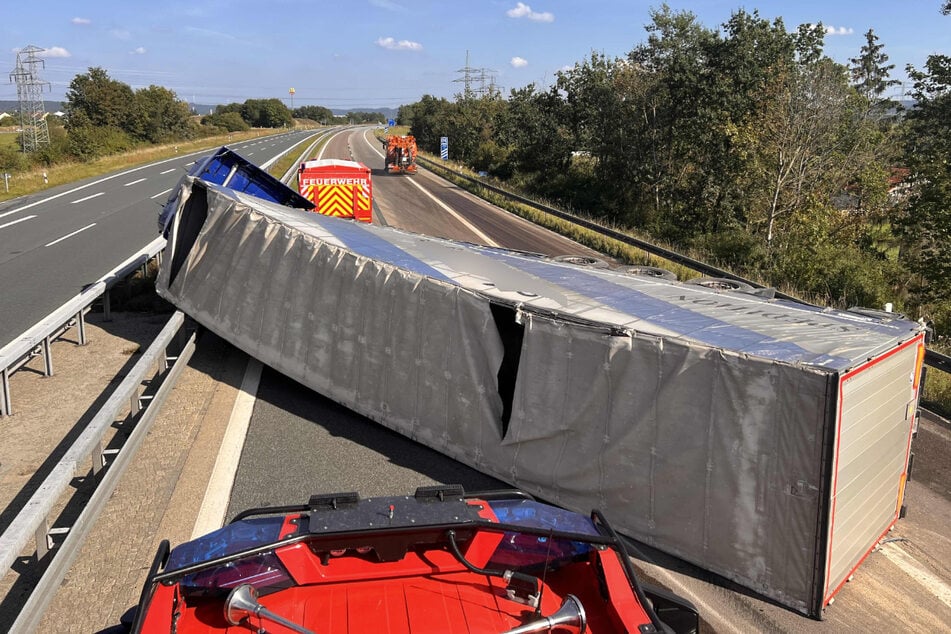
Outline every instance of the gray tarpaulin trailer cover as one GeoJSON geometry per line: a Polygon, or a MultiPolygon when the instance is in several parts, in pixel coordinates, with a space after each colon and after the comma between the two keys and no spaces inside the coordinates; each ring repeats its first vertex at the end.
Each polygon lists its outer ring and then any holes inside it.
{"type": "Polygon", "coordinates": [[[604,269],[581,267],[530,254],[459,243],[307,213],[189,178],[184,182],[158,284],[160,294],[206,327],[273,368],[365,416],[475,468],[578,512],[597,506],[627,535],[723,576],[805,614],[818,617],[830,598],[899,517],[917,401],[923,332],[917,323],[897,319],[888,321],[604,269]]]}

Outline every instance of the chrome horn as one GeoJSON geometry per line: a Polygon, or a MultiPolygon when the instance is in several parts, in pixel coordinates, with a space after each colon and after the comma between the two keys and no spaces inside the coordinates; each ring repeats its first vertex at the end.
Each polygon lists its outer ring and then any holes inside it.
{"type": "Polygon", "coordinates": [[[237,625],[242,621],[252,615],[278,623],[300,634],[314,634],[313,632],[270,611],[257,601],[257,592],[252,585],[246,583],[234,587],[228,596],[224,606],[224,616],[227,622],[232,625],[237,625]]]}
{"type": "Polygon", "coordinates": [[[552,631],[556,626],[563,626],[576,628],[576,634],[584,634],[586,630],[586,616],[585,611],[579,599],[574,595],[568,594],[557,611],[549,616],[544,616],[536,620],[505,632],[502,634],[528,634],[538,632],[552,631]]]}

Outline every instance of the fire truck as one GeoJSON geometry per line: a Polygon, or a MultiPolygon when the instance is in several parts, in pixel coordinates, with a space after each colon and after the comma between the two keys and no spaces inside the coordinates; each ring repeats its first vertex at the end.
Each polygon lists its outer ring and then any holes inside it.
{"type": "Polygon", "coordinates": [[[301,195],[313,202],[316,212],[326,215],[354,219],[368,223],[372,223],[372,185],[370,168],[360,162],[333,159],[307,161],[301,164],[298,171],[298,188],[301,195]]]}

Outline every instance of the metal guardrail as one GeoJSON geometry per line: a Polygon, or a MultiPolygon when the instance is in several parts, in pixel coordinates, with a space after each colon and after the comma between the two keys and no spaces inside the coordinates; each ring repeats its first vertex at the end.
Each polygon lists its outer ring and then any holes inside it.
{"type": "MultiPolygon", "coordinates": [[[[33,495],[0,538],[0,579],[31,542],[35,541],[37,562],[47,556],[54,547],[53,534],[67,532],[67,537],[55,551],[55,555],[12,626],[11,632],[30,632],[36,629],[91,529],[148,431],[168,393],[190,359],[195,348],[195,334],[191,334],[176,356],[169,356],[168,348],[183,329],[184,313],[176,312],[140,359],[33,495]],[[50,528],[50,516],[54,507],[71,485],[80,468],[91,463],[92,476],[96,477],[107,468],[90,499],[69,529],[50,528]],[[131,433],[120,450],[103,451],[104,434],[110,429],[127,402],[131,407],[129,416],[138,418],[131,433]],[[158,385],[152,394],[143,394],[143,383],[154,369],[155,373],[148,389],[158,385]],[[107,464],[105,453],[116,453],[113,461],[107,464]]],[[[166,244],[165,238],[158,238],[0,350],[0,415],[11,414],[9,376],[40,353],[46,358],[45,374],[53,374],[50,343],[74,326],[79,326],[79,344],[85,344],[84,315],[99,297],[104,297],[104,311],[109,314],[109,289],[154,257],[160,256],[166,244]]],[[[298,148],[305,139],[270,160],[271,164],[298,148]]],[[[311,146],[328,134],[324,131],[311,146]]]]}
{"type": "Polygon", "coordinates": [[[146,436],[166,397],[190,359],[195,348],[195,333],[191,333],[177,354],[169,355],[169,348],[182,330],[186,318],[180,311],[175,313],[129,373],[115,390],[0,538],[0,575],[5,575],[30,542],[35,539],[37,562],[46,556],[53,547],[52,534],[63,531],[50,528],[49,519],[54,507],[81,469],[91,461],[94,477],[106,469],[93,494],[71,527],[63,544],[55,550],[52,560],[21,611],[11,630],[15,632],[29,632],[35,629],[78,553],[80,547],[111,495],[142,441],[146,436]],[[127,405],[131,407],[130,416],[137,417],[133,430],[111,463],[107,463],[103,446],[104,436],[127,405]],[[142,384],[149,380],[149,394],[143,393],[142,384]]]}
{"type": "Polygon", "coordinates": [[[951,373],[951,357],[932,350],[927,350],[925,356],[925,363],[930,367],[938,369],[947,373],[951,373]]]}
{"type": "MultiPolygon", "coordinates": [[[[706,276],[724,278],[742,282],[756,288],[763,288],[763,285],[689,257],[614,230],[567,212],[543,204],[461,173],[423,157],[417,157],[417,161],[432,169],[442,170],[498,194],[621,242],[695,270],[706,276]]],[[[924,362],[927,366],[951,374],[951,357],[927,349],[924,362]]],[[[812,305],[800,298],[776,291],[775,297],[797,302],[806,305],[812,305]]]]}
{"type": "Polygon", "coordinates": [[[96,282],[88,286],[80,293],[55,310],[0,350],[0,416],[12,415],[12,403],[9,380],[10,376],[37,355],[42,354],[45,360],[44,374],[48,376],[53,374],[51,343],[75,325],[78,329],[79,345],[85,345],[86,341],[84,316],[94,302],[100,297],[104,297],[104,307],[108,319],[109,305],[108,291],[117,283],[161,253],[165,246],[165,239],[160,237],[141,249],[96,282]]]}

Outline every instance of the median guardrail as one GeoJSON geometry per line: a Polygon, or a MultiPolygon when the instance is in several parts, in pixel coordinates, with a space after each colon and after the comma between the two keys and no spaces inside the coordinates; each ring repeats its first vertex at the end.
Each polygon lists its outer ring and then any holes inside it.
{"type": "Polygon", "coordinates": [[[108,319],[109,305],[108,291],[116,284],[160,254],[165,247],[166,239],[159,237],[135,253],[104,276],[58,308],[0,350],[0,416],[12,415],[12,402],[9,379],[11,375],[36,356],[43,355],[45,361],[44,374],[49,377],[53,372],[51,344],[71,328],[76,327],[78,331],[78,343],[84,346],[86,342],[85,321],[84,317],[94,302],[103,297],[106,314],[108,319]]]}

